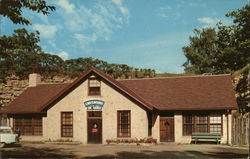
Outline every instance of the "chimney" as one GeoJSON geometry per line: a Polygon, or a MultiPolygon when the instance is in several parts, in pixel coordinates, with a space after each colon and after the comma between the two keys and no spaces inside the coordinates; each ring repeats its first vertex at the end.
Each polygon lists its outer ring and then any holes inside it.
{"type": "Polygon", "coordinates": [[[41,83],[41,75],[37,73],[33,73],[29,75],[29,87],[35,87],[41,83]]]}
{"type": "Polygon", "coordinates": [[[33,71],[33,73],[29,75],[29,87],[35,87],[41,83],[41,75],[39,74],[40,70],[39,67],[34,67],[32,71],[33,71]]]}

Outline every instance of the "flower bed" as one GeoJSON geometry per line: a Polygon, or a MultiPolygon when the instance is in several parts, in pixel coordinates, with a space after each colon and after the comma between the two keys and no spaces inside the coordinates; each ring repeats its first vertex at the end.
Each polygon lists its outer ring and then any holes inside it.
{"type": "Polygon", "coordinates": [[[129,144],[135,144],[137,145],[146,144],[144,143],[149,144],[157,144],[157,139],[151,138],[146,138],[140,139],[134,138],[136,139],[131,138],[125,139],[118,138],[116,139],[107,139],[106,142],[108,144],[126,144],[124,145],[129,144]]]}

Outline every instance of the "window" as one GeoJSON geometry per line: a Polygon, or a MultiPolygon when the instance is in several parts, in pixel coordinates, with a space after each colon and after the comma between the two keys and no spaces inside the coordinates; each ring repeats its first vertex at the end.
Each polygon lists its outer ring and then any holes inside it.
{"type": "Polygon", "coordinates": [[[73,137],[73,113],[71,112],[62,112],[61,115],[61,136],[64,137],[73,137]]]}
{"type": "Polygon", "coordinates": [[[183,119],[184,119],[183,122],[183,134],[186,135],[191,135],[193,130],[194,130],[194,117],[191,115],[185,115],[183,119]]]}
{"type": "Polygon", "coordinates": [[[16,130],[20,131],[21,135],[28,136],[41,136],[42,134],[42,117],[32,117],[28,118],[14,118],[14,130],[16,130]]]}
{"type": "Polygon", "coordinates": [[[89,89],[87,90],[89,90],[88,94],[91,96],[97,95],[101,95],[101,88],[100,90],[101,86],[101,81],[98,79],[94,78],[90,78],[89,81],[88,85],[89,83],[89,89]]]}
{"type": "Polygon", "coordinates": [[[100,111],[88,111],[88,117],[91,118],[101,118],[102,116],[102,112],[100,111]]]}
{"type": "Polygon", "coordinates": [[[42,120],[35,118],[33,120],[33,133],[36,135],[42,135],[42,120]]]}
{"type": "Polygon", "coordinates": [[[197,115],[196,118],[196,124],[195,131],[198,132],[208,132],[208,116],[206,115],[197,115]]]}
{"type": "Polygon", "coordinates": [[[117,114],[118,122],[118,137],[130,137],[131,129],[130,120],[131,122],[130,117],[130,111],[118,111],[118,116],[117,114]]]}
{"type": "Polygon", "coordinates": [[[25,132],[22,132],[26,135],[32,135],[33,131],[32,126],[32,119],[23,119],[23,131],[25,132]]]}
{"type": "Polygon", "coordinates": [[[183,117],[183,135],[186,136],[191,135],[193,131],[194,132],[205,132],[214,133],[218,133],[222,132],[222,126],[221,115],[214,115],[196,114],[184,114],[183,117]]]}
{"type": "Polygon", "coordinates": [[[210,132],[214,133],[218,133],[222,131],[222,126],[221,122],[222,124],[221,115],[211,115],[210,118],[210,132]]]}

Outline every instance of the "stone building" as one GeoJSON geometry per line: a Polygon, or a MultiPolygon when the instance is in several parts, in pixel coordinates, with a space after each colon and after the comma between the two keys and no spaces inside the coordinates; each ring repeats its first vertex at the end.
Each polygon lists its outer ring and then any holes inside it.
{"type": "Polygon", "coordinates": [[[107,139],[115,139],[119,138],[126,139],[139,139],[152,137],[162,142],[191,143],[191,132],[196,132],[221,133],[222,137],[221,143],[231,143],[231,111],[238,108],[236,102],[230,75],[189,76],[183,77],[152,78],[142,79],[116,80],[97,69],[91,68],[82,74],[81,76],[71,83],[61,84],[47,84],[41,82],[41,78],[39,74],[31,74],[29,80],[29,87],[18,97],[5,108],[2,112],[8,115],[10,125],[16,130],[20,130],[21,134],[22,140],[37,141],[78,141],[85,144],[90,143],[101,143],[105,144],[107,139]]]}

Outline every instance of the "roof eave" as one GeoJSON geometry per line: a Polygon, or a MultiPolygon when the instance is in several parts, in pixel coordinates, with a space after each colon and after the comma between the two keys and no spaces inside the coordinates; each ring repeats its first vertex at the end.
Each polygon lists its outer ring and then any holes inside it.
{"type": "MultiPolygon", "coordinates": [[[[66,91],[70,89],[84,79],[88,75],[92,72],[93,72],[100,76],[104,79],[109,82],[117,88],[121,90],[122,92],[126,93],[126,94],[134,99],[141,104],[146,108],[150,110],[153,110],[154,107],[153,106],[149,104],[144,101],[142,101],[138,99],[132,95],[127,92],[127,91],[123,89],[115,83],[111,81],[106,77],[102,74],[104,73],[98,71],[94,68],[91,68],[86,71],[78,78],[57,94],[46,103],[42,106],[39,109],[38,107],[38,112],[42,112],[47,110],[46,108],[56,100],[62,96],[66,91]]],[[[133,91],[129,89],[131,92],[133,91]]],[[[119,83],[119,84],[123,85],[120,83],[119,83]]],[[[126,89],[128,89],[127,86],[126,89]]],[[[110,78],[112,78],[111,76],[110,78]]],[[[114,78],[113,80],[115,80],[114,78]]],[[[124,85],[123,87],[125,87],[124,85]]]]}
{"type": "Polygon", "coordinates": [[[209,110],[207,111],[216,110],[236,110],[239,108],[235,107],[213,107],[209,108],[209,107],[205,109],[201,108],[185,108],[171,109],[161,108],[157,108],[157,110],[162,111],[204,111],[209,110]]]}

